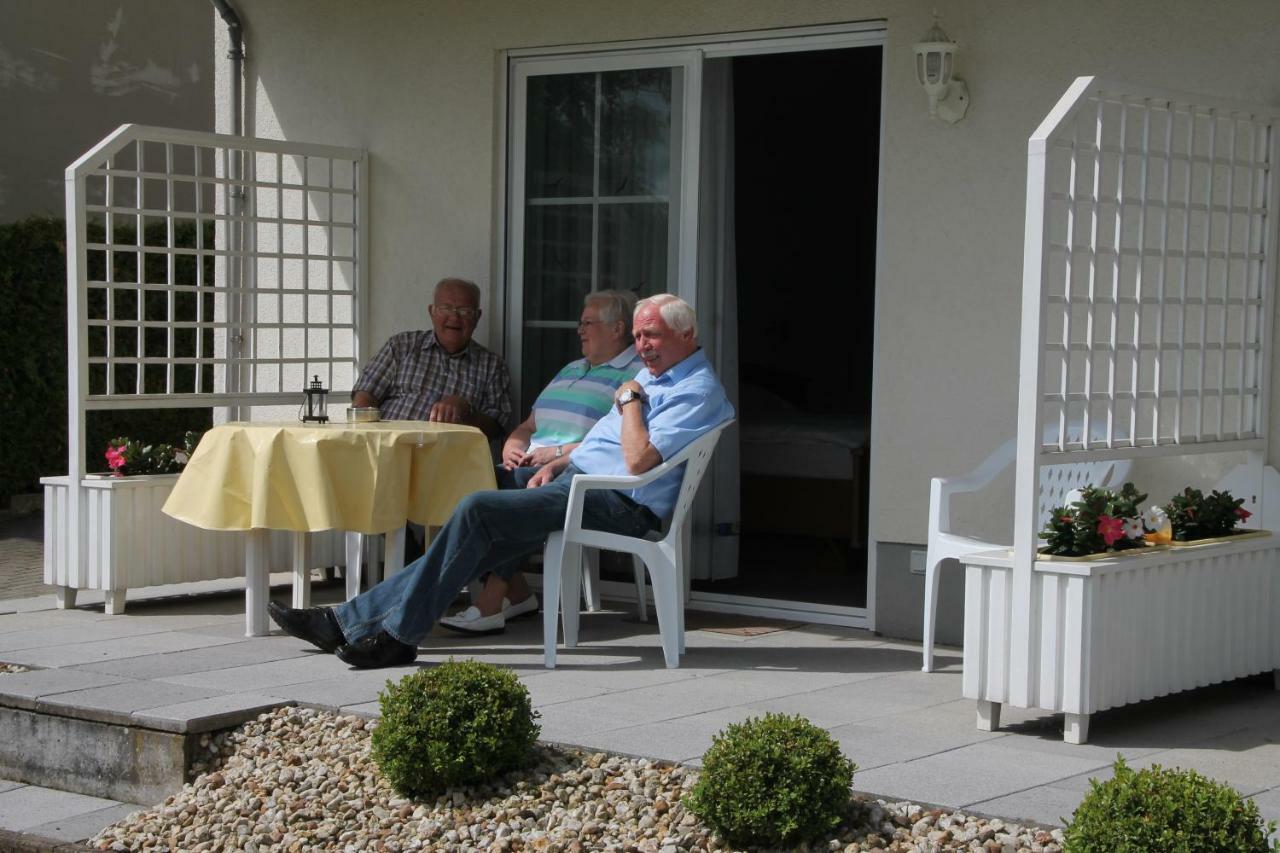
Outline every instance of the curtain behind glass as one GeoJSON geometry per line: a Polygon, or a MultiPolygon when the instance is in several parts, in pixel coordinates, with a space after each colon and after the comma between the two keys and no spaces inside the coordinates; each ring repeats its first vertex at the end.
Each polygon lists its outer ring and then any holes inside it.
{"type": "MultiPolygon", "coordinates": [[[[707,60],[703,66],[698,255],[698,296],[700,340],[735,408],[739,410],[737,287],[735,226],[735,166],[732,58],[707,60]]],[[[736,423],[722,434],[712,461],[711,476],[705,479],[695,504],[692,578],[703,580],[735,577],[738,573],[740,505],[739,457],[739,429],[736,423]]]]}

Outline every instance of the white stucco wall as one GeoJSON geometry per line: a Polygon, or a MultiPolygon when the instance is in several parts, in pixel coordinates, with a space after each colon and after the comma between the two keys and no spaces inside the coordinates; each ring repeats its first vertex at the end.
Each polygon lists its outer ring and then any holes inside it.
{"type": "Polygon", "coordinates": [[[4,0],[0,5],[0,177],[0,221],[12,221],[31,214],[64,215],[64,170],[69,164],[122,123],[129,122],[201,130],[213,130],[213,29],[207,0],[4,0]]]}
{"type": "MultiPolygon", "coordinates": [[[[1015,431],[1026,137],[1075,76],[1093,74],[1272,103],[1280,99],[1280,2],[1245,0],[1231,3],[996,0],[938,4],[935,0],[712,0],[633,3],[620,0],[512,2],[507,0],[353,3],[330,0],[238,0],[247,29],[250,134],[364,147],[371,153],[370,341],[425,323],[424,287],[446,273],[473,277],[485,287],[490,308],[498,256],[500,121],[504,49],[718,33],[877,19],[887,20],[887,61],[872,462],[871,534],[882,542],[923,542],[929,476],[964,473],[1015,431]],[[911,45],[925,33],[936,5],[946,31],[961,44],[956,73],[968,82],[973,102],[966,119],[953,127],[931,119],[913,71],[911,45]]],[[[999,496],[976,511],[979,523],[998,534],[1009,503],[999,496]]],[[[491,312],[479,329],[481,341],[497,342],[501,331],[491,312]]],[[[833,91],[832,109],[840,109],[840,81],[814,81],[833,91]]],[[[228,93],[226,63],[218,68],[220,105],[228,93]]]]}

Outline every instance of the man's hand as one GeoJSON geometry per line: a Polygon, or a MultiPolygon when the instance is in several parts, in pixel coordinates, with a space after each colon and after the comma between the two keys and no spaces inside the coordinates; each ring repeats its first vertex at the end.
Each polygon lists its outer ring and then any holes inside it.
{"type": "Polygon", "coordinates": [[[568,467],[570,459],[568,453],[555,459],[539,468],[527,484],[527,488],[536,488],[548,484],[558,476],[561,471],[568,467]]]}
{"type": "Polygon", "coordinates": [[[433,422],[462,423],[472,415],[473,407],[469,401],[459,395],[447,395],[442,397],[432,406],[428,420],[433,422]]]}
{"type": "Polygon", "coordinates": [[[527,442],[513,436],[505,442],[502,452],[502,466],[507,470],[512,470],[522,465],[527,453],[527,442]]]}
{"type": "Polygon", "coordinates": [[[557,446],[544,446],[526,452],[522,457],[518,464],[523,467],[531,466],[536,467],[544,466],[553,461],[557,458],[557,446]]]}

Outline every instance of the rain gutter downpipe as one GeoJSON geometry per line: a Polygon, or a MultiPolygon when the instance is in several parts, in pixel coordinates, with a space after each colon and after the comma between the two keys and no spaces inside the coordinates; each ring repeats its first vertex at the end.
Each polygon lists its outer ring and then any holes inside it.
{"type": "Polygon", "coordinates": [[[243,45],[243,26],[238,14],[231,6],[229,0],[210,0],[227,27],[230,46],[227,55],[232,64],[231,80],[232,84],[231,105],[232,133],[238,136],[243,134],[242,102],[244,52],[243,45]]]}
{"type": "MultiPolygon", "coordinates": [[[[245,188],[238,183],[243,173],[242,165],[243,151],[236,149],[228,160],[229,176],[228,211],[234,218],[229,221],[227,236],[230,253],[227,259],[228,295],[226,307],[229,326],[227,345],[232,361],[226,372],[226,391],[238,394],[242,386],[239,367],[232,367],[240,362],[244,340],[241,324],[240,298],[236,292],[242,285],[244,260],[240,252],[243,243],[245,188]]],[[[227,27],[229,46],[227,57],[231,62],[231,98],[230,105],[231,133],[236,136],[244,136],[243,101],[244,29],[241,19],[228,0],[210,0],[227,27]]],[[[237,420],[242,417],[240,405],[227,408],[228,419],[237,420]]]]}

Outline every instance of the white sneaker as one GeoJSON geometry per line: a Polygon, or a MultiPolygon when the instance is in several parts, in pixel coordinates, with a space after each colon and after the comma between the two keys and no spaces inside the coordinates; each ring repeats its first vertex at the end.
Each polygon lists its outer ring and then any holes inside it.
{"type": "Polygon", "coordinates": [[[504,598],[502,602],[503,609],[502,612],[504,619],[509,620],[523,616],[537,613],[539,606],[539,602],[536,594],[531,593],[528,597],[522,601],[516,604],[511,604],[508,599],[504,598]]]}
{"type": "Polygon", "coordinates": [[[439,624],[447,629],[466,634],[475,635],[489,635],[501,633],[505,630],[505,619],[503,613],[499,612],[490,616],[482,616],[476,606],[471,606],[455,615],[440,619],[439,624]]]}

